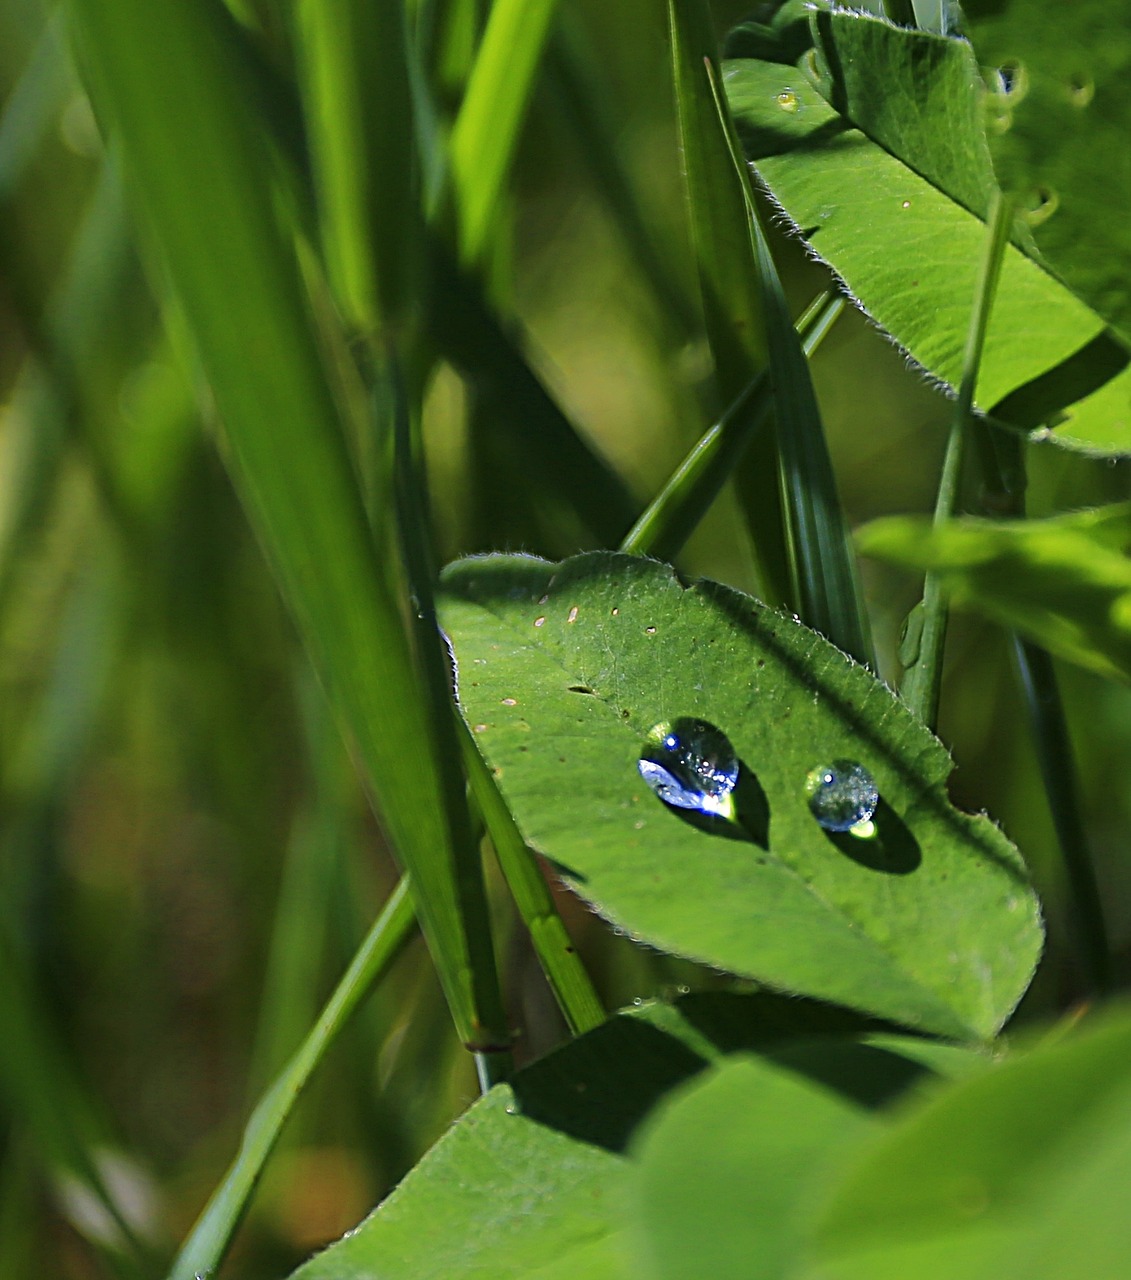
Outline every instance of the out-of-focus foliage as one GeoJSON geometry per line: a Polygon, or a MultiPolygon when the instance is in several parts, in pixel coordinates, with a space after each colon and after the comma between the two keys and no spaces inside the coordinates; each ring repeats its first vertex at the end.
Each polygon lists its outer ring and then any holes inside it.
{"type": "MultiPolygon", "coordinates": [[[[226,470],[231,448],[151,228],[136,222],[129,178],[81,86],[63,13],[37,0],[0,2],[0,1196],[0,1276],[159,1275],[229,1164],[249,1109],[301,1039],[395,884],[398,873],[343,739],[226,470]]],[[[446,298],[427,337],[435,359],[420,397],[437,560],[502,548],[558,558],[614,542],[728,400],[713,375],[691,251],[664,17],[655,3],[562,0],[530,72],[533,96],[515,127],[512,167],[488,212],[495,226],[475,289],[453,284],[457,256],[424,252],[459,213],[442,153],[489,6],[476,0],[422,0],[404,7],[436,95],[412,136],[383,134],[357,144],[377,166],[411,143],[434,227],[427,233],[387,189],[386,217],[416,241],[371,246],[350,167],[333,148],[344,124],[419,95],[420,84],[397,84],[376,104],[343,78],[352,50],[330,26],[306,43],[320,6],[233,0],[229,12],[264,129],[254,161],[275,185],[265,214],[300,230],[301,291],[344,422],[367,421],[370,324],[418,334],[423,321],[404,277],[446,298]],[[313,211],[320,199],[336,238],[324,277],[313,211]],[[372,292],[364,279],[375,247],[389,282],[372,292]],[[337,113],[323,137],[302,113],[337,113]]],[[[305,1096],[234,1244],[232,1275],[275,1278],[357,1223],[471,1101],[477,1088],[424,949],[415,942],[362,1010],[305,1096]]],[[[1049,918],[1050,949],[1021,1015],[1033,1019],[1058,1011],[1071,988],[1061,871],[1000,633],[974,618],[953,629],[941,730],[958,762],[950,793],[960,809],[989,810],[1026,854],[1049,918]]],[[[811,364],[842,501],[852,522],[931,506],[948,404],[860,314],[848,313],[811,364]]],[[[1066,696],[1119,976],[1126,977],[1131,911],[1125,835],[1131,808],[1131,694],[1078,671],[1065,671],[1066,696]]],[[[632,946],[563,893],[558,904],[609,1008],[684,986],[710,992],[720,975],[632,946]]],[[[565,1030],[496,875],[487,884],[500,923],[500,968],[520,1064],[554,1049],[565,1030]]],[[[680,558],[680,569],[755,591],[760,586],[748,515],[751,475],[740,472],[741,494],[727,488],[680,558]]],[[[1034,444],[1029,451],[1028,511],[1037,516],[1126,498],[1126,468],[1034,444]]],[[[895,675],[899,630],[918,583],[892,567],[869,561],[864,585],[884,675],[895,675]]],[[[795,316],[831,281],[800,245],[773,230],[773,246],[795,316]]],[[[234,295],[233,377],[277,321],[234,295]]],[[[381,470],[387,441],[358,434],[344,442],[358,475],[381,470]]],[[[275,505],[275,521],[301,547],[310,513],[275,505]]],[[[751,6],[722,0],[711,7],[720,35],[751,6]]],[[[190,169],[191,129],[167,163],[190,169]]],[[[316,585],[340,566],[318,562],[302,567],[316,585]]],[[[1116,422],[1122,403],[1097,407],[1095,421],[1116,422]]],[[[1126,446],[1118,423],[1096,445],[1126,446]]],[[[388,555],[390,530],[377,524],[378,553],[388,555]]]]}

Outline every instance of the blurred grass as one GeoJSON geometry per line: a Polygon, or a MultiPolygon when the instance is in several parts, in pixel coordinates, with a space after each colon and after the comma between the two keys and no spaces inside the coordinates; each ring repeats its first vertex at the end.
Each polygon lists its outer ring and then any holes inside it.
{"type": "MultiPolygon", "coordinates": [[[[0,802],[0,920],[38,1018],[89,1107],[105,1181],[145,1246],[170,1256],[228,1164],[251,1100],[299,1039],[390,891],[396,874],[348,754],[335,743],[278,592],[217,455],[213,408],[173,317],[165,329],[151,245],[136,238],[85,100],[36,0],[0,2],[0,802]]],[[[505,225],[514,225],[503,319],[560,407],[642,508],[722,408],[695,303],[674,318],[671,299],[696,296],[662,11],[640,0],[616,4],[571,4],[569,53],[602,88],[608,145],[636,202],[641,228],[630,237],[554,79],[538,79],[516,147],[505,225]],[[667,269],[662,285],[643,268],[649,252],[667,269]]],[[[426,956],[411,947],[312,1084],[238,1239],[230,1274],[271,1278],[344,1229],[395,1182],[476,1091],[426,956]]],[[[857,315],[847,314],[823,343],[812,372],[849,521],[931,507],[949,409],[857,315]]],[[[1004,644],[975,620],[951,629],[940,728],[959,760],[953,792],[967,809],[989,808],[1027,853],[1053,925],[1053,951],[1025,1010],[1033,1018],[1056,1006],[1063,983],[1063,887],[1004,644]]],[[[564,555],[598,538],[581,519],[544,519],[509,467],[474,454],[483,387],[442,361],[433,372],[422,426],[442,557],[498,547],[564,555]]],[[[33,1132],[14,1071],[0,1085],[0,1275],[98,1277],[115,1273],[84,1200],[60,1180],[52,1135],[33,1132]]],[[[1131,806],[1131,695],[1078,671],[1061,672],[1070,727],[1080,752],[1085,819],[1107,893],[1119,975],[1126,979],[1131,945],[1131,866],[1124,851],[1131,806]]],[[[713,976],[644,954],[562,899],[570,930],[607,1005],[713,976]]],[[[1043,449],[1030,460],[1031,514],[1128,496],[1128,470],[1043,449]]],[[[751,589],[755,572],[739,503],[726,492],[686,548],[684,567],[751,589]]],[[[534,1057],[565,1033],[528,947],[516,940],[501,953],[512,1021],[528,1028],[518,1052],[534,1057]]],[[[864,581],[884,673],[893,674],[899,623],[916,596],[913,577],[867,563],[864,581]]],[[[240,6],[267,63],[285,83],[292,74],[289,33],[269,5],[240,6]]],[[[794,317],[827,284],[817,266],[770,234],[794,317]]],[[[456,32],[441,51],[452,111],[469,67],[456,32]]],[[[43,1066],[36,1048],[4,1043],[26,1079],[43,1066]]],[[[503,890],[492,878],[493,905],[510,932],[503,890]]],[[[714,5],[720,29],[747,6],[714,5]]],[[[434,12],[475,14],[475,6],[430,5],[434,12]]]]}

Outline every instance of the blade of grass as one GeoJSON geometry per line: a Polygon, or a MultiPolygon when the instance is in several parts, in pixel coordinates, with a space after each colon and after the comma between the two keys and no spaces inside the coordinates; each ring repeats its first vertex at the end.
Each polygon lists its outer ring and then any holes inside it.
{"type": "MultiPolygon", "coordinates": [[[[734,402],[766,362],[765,321],[756,283],[756,264],[752,255],[745,202],[703,75],[704,58],[716,59],[717,51],[711,15],[702,0],[668,0],[676,106],[684,166],[691,236],[698,270],[706,331],[714,362],[718,400],[713,409],[717,415],[734,402]]],[[[778,465],[775,440],[770,434],[749,449],[741,465],[737,492],[751,535],[763,599],[796,607],[789,570],[784,516],[776,477],[778,465]]]]}
{"type": "Polygon", "coordinates": [[[1070,914],[1073,944],[1089,994],[1100,997],[1110,988],[1110,954],[1102,901],[1081,813],[1077,769],[1052,657],[1041,647],[1014,634],[1013,639],[1014,656],[1029,715],[1041,775],[1069,886],[1070,914]]]}
{"type": "Polygon", "coordinates": [[[362,998],[388,969],[414,927],[415,917],[407,877],[400,881],[306,1038],[257,1105],[246,1126],[238,1154],[182,1246],[168,1274],[168,1280],[191,1280],[211,1273],[217,1268],[245,1211],[268,1158],[305,1085],[339,1035],[362,998]]]}
{"type": "MultiPolygon", "coordinates": [[[[773,406],[773,394],[768,373],[757,374],[717,422],[711,426],[674,472],[621,543],[620,550],[633,554],[648,554],[665,561],[673,560],[712,504],[741,458],[752,437],[769,421],[773,406]]],[[[797,330],[807,359],[814,354],[844,308],[844,299],[824,293],[818,296],[798,321],[797,330]]]]}
{"type": "MultiPolygon", "coordinates": [[[[980,360],[1001,265],[1012,222],[1012,201],[998,192],[990,208],[963,359],[963,372],[954,408],[934,514],[935,525],[943,524],[955,511],[965,442],[974,402],[980,360]]],[[[926,574],[922,599],[910,621],[909,645],[905,651],[911,665],[906,665],[899,691],[906,704],[931,729],[936,725],[947,620],[947,606],[938,574],[926,574]]]]}
{"type": "Polygon", "coordinates": [[[411,875],[422,925],[460,1036],[469,1045],[483,1040],[454,862],[439,797],[437,766],[390,569],[375,553],[360,493],[312,328],[291,242],[281,226],[266,126],[259,117],[257,86],[247,75],[240,34],[216,0],[126,0],[109,7],[96,0],[69,0],[96,103],[118,129],[133,186],[168,267],[224,425],[226,460],[336,714],[350,733],[396,853],[411,875]]]}
{"type": "Polygon", "coordinates": [[[419,414],[414,423],[397,357],[390,348],[384,361],[383,399],[390,414],[394,445],[394,494],[401,551],[412,601],[416,657],[421,672],[433,734],[439,748],[441,795],[454,850],[468,937],[468,955],[476,1003],[486,1035],[474,1048],[481,1087],[484,1092],[511,1073],[510,1039],[499,985],[493,935],[480,854],[468,805],[456,724],[449,653],[438,624],[433,589],[436,570],[431,545],[419,414]]]}
{"type": "Polygon", "coordinates": [[[530,849],[526,845],[488,767],[461,717],[457,717],[464,761],[474,799],[488,831],[500,865],[552,991],[572,1034],[578,1036],[604,1022],[605,1012],[554,903],[553,896],[530,849]]]}
{"type": "Polygon", "coordinates": [[[791,322],[781,282],[767,242],[733,123],[721,90],[717,67],[709,60],[705,62],[706,79],[717,110],[717,116],[746,204],[761,301],[766,319],[784,506],[797,594],[803,621],[863,663],[875,667],[869,626],[858,586],[854,553],[840,503],[816,397],[802,344],[791,322]]]}
{"type": "Polygon", "coordinates": [[[298,11],[310,145],[317,186],[324,253],[339,300],[349,318],[365,332],[399,327],[420,303],[422,258],[421,215],[415,184],[413,114],[403,0],[346,0],[330,5],[323,0],[303,0],[298,11]]]}
{"type": "Polygon", "coordinates": [[[459,262],[472,270],[481,264],[531,93],[556,6],[556,0],[494,0],[450,140],[451,174],[458,220],[459,262]]]}

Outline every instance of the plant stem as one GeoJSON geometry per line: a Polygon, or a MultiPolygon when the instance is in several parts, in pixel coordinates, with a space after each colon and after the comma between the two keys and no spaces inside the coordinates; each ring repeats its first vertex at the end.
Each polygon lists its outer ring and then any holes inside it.
{"type": "MultiPolygon", "coordinates": [[[[955,404],[934,514],[935,527],[944,524],[954,513],[967,431],[971,416],[984,341],[1011,225],[1013,200],[996,192],[988,215],[983,252],[976,280],[974,301],[965,345],[961,381],[955,404]]],[[[923,597],[912,625],[922,625],[913,658],[905,670],[900,692],[905,703],[930,729],[936,726],[947,620],[947,607],[939,575],[930,571],[925,575],[923,597]]]]}
{"type": "MultiPolygon", "coordinates": [[[[774,403],[768,372],[763,371],[751,380],[718,421],[709,428],[683,460],[622,541],[620,550],[632,554],[649,554],[667,562],[674,559],[706,513],[741,458],[744,449],[766,423],[774,403]]],[[[824,292],[811,303],[796,325],[806,356],[811,358],[845,307],[844,298],[824,292]]]]}
{"type": "Polygon", "coordinates": [[[1080,811],[1078,779],[1073,751],[1052,658],[1045,649],[1014,634],[1013,641],[1014,654],[1029,714],[1038,762],[1064,864],[1069,888],[1070,924],[1077,955],[1087,987],[1092,995],[1101,995],[1110,985],[1109,947],[1100,894],[1080,811]]]}
{"type": "Polygon", "coordinates": [[[210,1274],[217,1267],[246,1208],[268,1158],[305,1085],[364,996],[389,967],[414,928],[415,916],[406,876],[401,879],[306,1038],[257,1105],[245,1127],[240,1150],[182,1246],[170,1270],[167,1280],[189,1280],[210,1274]]]}

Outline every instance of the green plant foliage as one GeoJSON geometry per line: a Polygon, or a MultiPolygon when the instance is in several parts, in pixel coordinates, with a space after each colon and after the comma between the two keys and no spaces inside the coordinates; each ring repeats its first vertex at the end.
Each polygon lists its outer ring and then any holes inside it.
{"type": "MultiPolygon", "coordinates": [[[[705,1275],[721,1280],[769,1280],[782,1274],[809,1226],[815,1192],[840,1161],[878,1125],[858,1101],[828,1088],[824,1083],[759,1059],[736,1058],[684,1087],[650,1119],[634,1152],[640,1164],[629,1187],[637,1222],[636,1236],[639,1264],[632,1274],[657,1280],[697,1280],[705,1275]]],[[[839,1046],[845,1057],[858,1057],[878,1075],[900,1064],[878,1050],[872,1063],[864,1046],[839,1046]]]]}
{"type": "MultiPolygon", "coordinates": [[[[722,1072],[722,1079],[756,1076],[784,1106],[803,1106],[823,1091],[845,1098],[825,1105],[813,1129],[830,1113],[865,1130],[864,1109],[891,1100],[925,1077],[921,1065],[894,1045],[879,1051],[864,1045],[822,1043],[824,1053],[791,1052],[788,1041],[800,1034],[852,1029],[852,1022],[830,1010],[759,996],[691,995],[670,1006],[658,1003],[622,1014],[522,1072],[475,1104],[381,1207],[359,1229],[295,1273],[295,1280],[327,1280],[379,1275],[385,1280],[525,1280],[529,1276],[638,1277],[641,1260],[624,1226],[635,1192],[630,1161],[634,1139],[642,1123],[667,1096],[736,1050],[760,1054],[722,1072]],[[862,1097],[859,1082],[867,1072],[872,1081],[862,1097]]],[[[759,1136],[755,1123],[742,1127],[767,1159],[797,1113],[780,1113],[769,1134],[759,1136]]],[[[644,1143],[645,1168],[663,1166],[663,1122],[660,1133],[644,1143]]],[[[649,1231],[647,1204],[639,1222],[649,1231]]],[[[714,1125],[704,1144],[719,1137],[714,1125]]]]}
{"type": "Polygon", "coordinates": [[[925,518],[890,517],[857,530],[857,544],[863,553],[910,568],[939,572],[954,604],[972,608],[1007,627],[1018,630],[1061,657],[1111,678],[1131,681],[1131,507],[1123,504],[1039,521],[954,520],[934,529],[925,518]]]}
{"type": "MultiPolygon", "coordinates": [[[[981,89],[966,45],[931,35],[902,31],[869,17],[821,14],[817,29],[826,34],[813,83],[805,67],[745,58],[726,64],[726,88],[750,160],[794,229],[834,269],[867,312],[930,374],[953,386],[958,383],[982,229],[981,218],[993,184],[984,137],[977,126],[981,89]],[[880,96],[881,83],[894,91],[880,96]]],[[[1104,333],[1105,321],[1016,246],[1006,253],[980,380],[979,406],[990,409],[1030,383],[1040,402],[1028,410],[1040,422],[1050,421],[1116,371],[1103,358],[1108,348],[1089,346],[1104,333]],[[1067,364],[1065,376],[1049,375],[1067,364]]],[[[1071,440],[1125,450],[1131,442],[1114,431],[1103,402],[1083,402],[1072,413],[1071,440]]]]}
{"type": "Polygon", "coordinates": [[[948,755],[881,683],[811,631],[732,590],[706,581],[685,589],[668,568],[651,561],[598,552],[556,565],[526,557],[480,557],[450,566],[443,578],[440,615],[457,653],[461,706],[529,843],[550,858],[573,887],[619,927],[655,946],[788,990],[828,998],[915,1026],[961,1037],[989,1035],[1002,1023],[1026,985],[1041,944],[1036,908],[1015,850],[986,819],[958,814],[945,799],[948,755]],[[680,819],[652,795],[635,768],[645,736],[656,723],[682,716],[703,718],[728,734],[744,766],[736,798],[743,829],[700,829],[680,819]],[[818,827],[807,806],[804,784],[809,769],[838,756],[859,760],[873,773],[883,800],[875,841],[830,836],[818,827]]]}
{"type": "Polygon", "coordinates": [[[1126,0],[1084,0],[1067,7],[1052,0],[974,0],[966,5],[967,30],[979,62],[988,68],[1003,68],[1006,81],[991,101],[989,139],[1002,187],[1017,192],[1031,211],[1032,234],[1042,257],[1062,279],[1115,327],[1125,341],[1131,341],[1131,237],[1126,212],[1131,202],[1131,171],[1113,158],[1124,154],[1131,127],[1131,105],[1125,88],[1131,69],[1131,4],[1126,0]]]}
{"type": "Polygon", "coordinates": [[[1124,1009],[1065,1041],[1027,1054],[944,1092],[877,1140],[831,1198],[818,1231],[820,1265],[805,1275],[833,1280],[888,1280],[913,1275],[931,1280],[976,1280],[992,1276],[1062,1280],[1121,1274],[1131,1243],[1131,1222],[1126,1214],[1125,1193],[1131,1170],[1131,1020],[1124,1009]]]}

